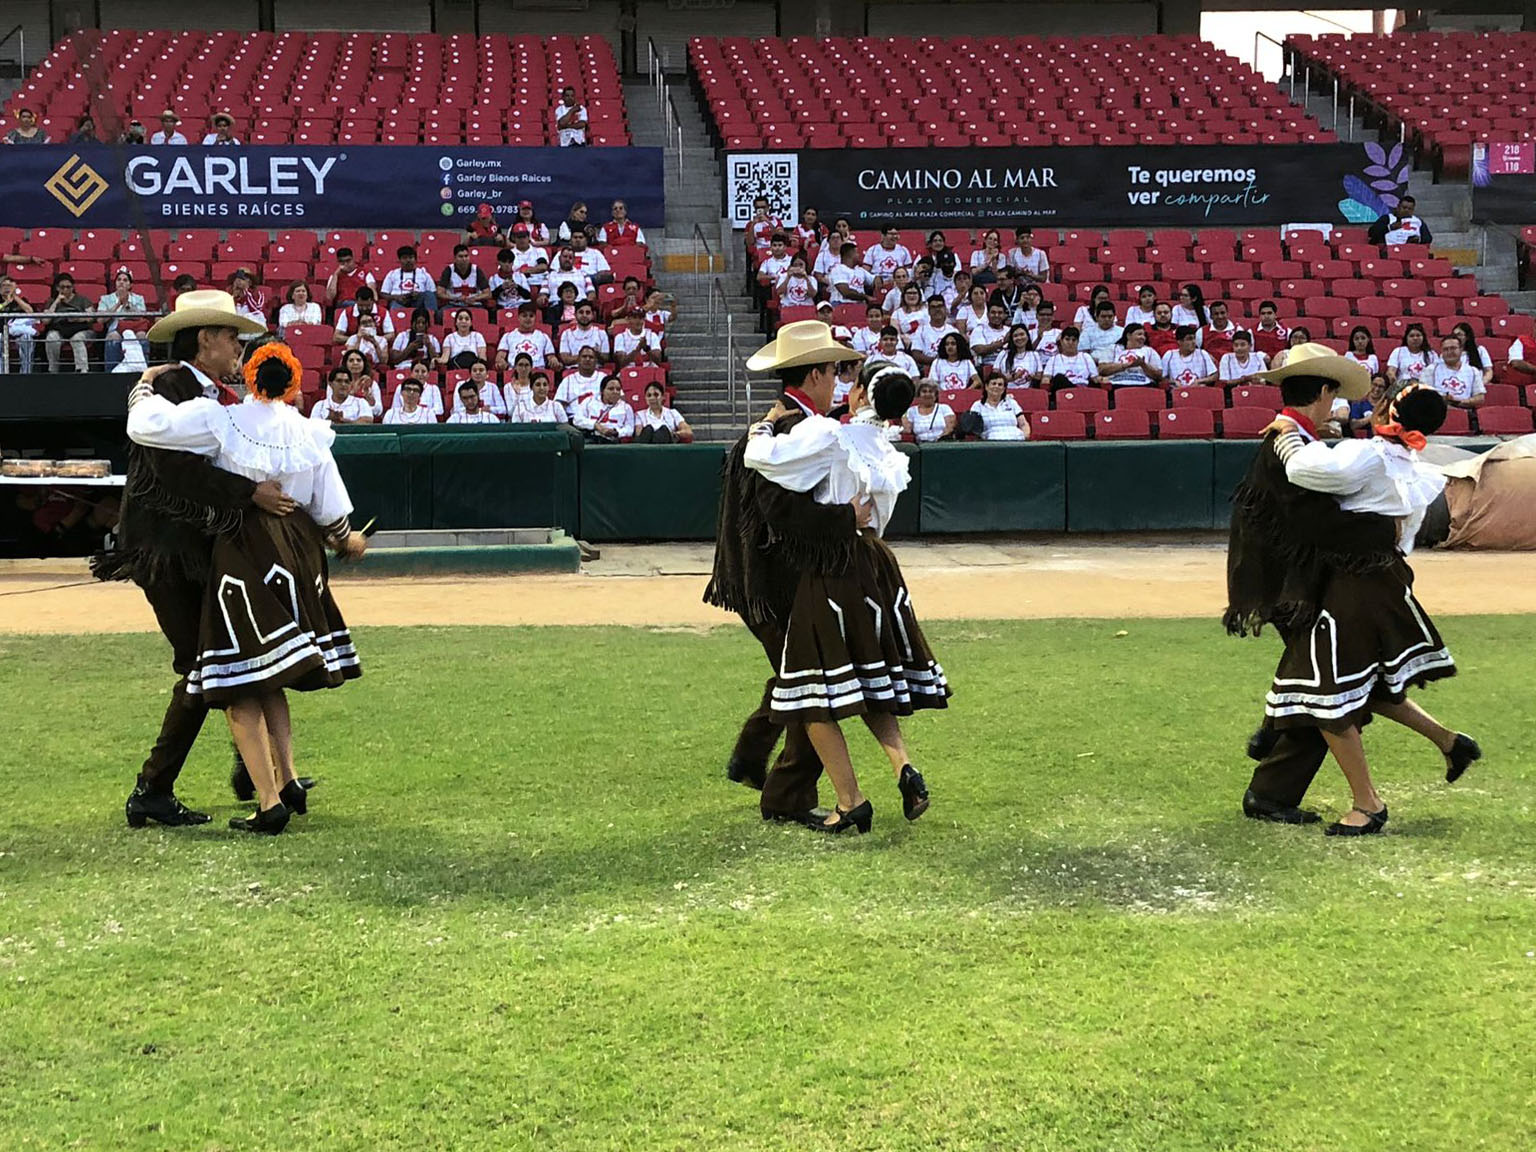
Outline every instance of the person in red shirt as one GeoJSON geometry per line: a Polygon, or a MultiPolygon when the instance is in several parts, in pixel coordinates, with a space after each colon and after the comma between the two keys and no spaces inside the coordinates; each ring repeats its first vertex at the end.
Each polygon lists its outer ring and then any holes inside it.
{"type": "Polygon", "coordinates": [[[1171,321],[1172,309],[1167,301],[1159,301],[1154,308],[1155,319],[1153,324],[1145,326],[1146,343],[1161,357],[1178,347],[1177,330],[1171,321]]]}
{"type": "Polygon", "coordinates": [[[1232,338],[1237,329],[1229,318],[1229,308],[1225,301],[1217,301],[1209,305],[1209,323],[1200,330],[1198,346],[1205,351],[1219,364],[1221,357],[1232,351],[1232,338]]]}
{"type": "Polygon", "coordinates": [[[620,199],[613,202],[611,210],[612,219],[600,228],[598,234],[598,245],[610,247],[646,246],[647,242],[643,232],[636,223],[628,218],[626,202],[620,199]]]}
{"type": "Polygon", "coordinates": [[[464,242],[472,246],[502,246],[503,242],[502,230],[495,217],[492,205],[488,202],[482,202],[478,207],[476,214],[466,230],[464,242]]]}
{"type": "Polygon", "coordinates": [[[1272,365],[1277,353],[1289,347],[1289,330],[1277,321],[1277,305],[1272,301],[1265,301],[1260,304],[1259,310],[1260,322],[1253,332],[1254,349],[1263,354],[1272,365]]]}
{"type": "Polygon", "coordinates": [[[753,200],[753,215],[747,226],[749,246],[760,251],[766,251],[769,247],[773,235],[784,231],[782,221],[772,214],[768,197],[760,196],[753,200]]]}
{"type": "Polygon", "coordinates": [[[326,286],[328,301],[334,308],[355,302],[358,287],[365,285],[376,290],[376,282],[372,274],[356,261],[353,251],[350,247],[341,247],[336,250],[337,267],[330,277],[326,286]]]}

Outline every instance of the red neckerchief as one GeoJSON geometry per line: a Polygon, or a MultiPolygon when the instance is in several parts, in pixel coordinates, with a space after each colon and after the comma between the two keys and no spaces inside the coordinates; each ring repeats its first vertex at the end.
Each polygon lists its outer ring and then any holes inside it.
{"type": "Polygon", "coordinates": [[[1314,423],[1304,415],[1290,407],[1284,407],[1280,414],[1292,420],[1308,434],[1314,440],[1318,439],[1317,431],[1314,423]]]}
{"type": "Polygon", "coordinates": [[[801,389],[793,387],[786,387],[783,393],[813,415],[823,415],[817,406],[801,389]]]}

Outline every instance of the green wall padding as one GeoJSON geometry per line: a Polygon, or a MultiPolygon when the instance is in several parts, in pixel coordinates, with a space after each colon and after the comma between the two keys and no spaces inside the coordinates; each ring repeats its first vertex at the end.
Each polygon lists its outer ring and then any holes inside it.
{"type": "Polygon", "coordinates": [[[1212,521],[1212,441],[1177,441],[1165,443],[1139,442],[1072,443],[1066,447],[1067,530],[1071,532],[1122,532],[1146,530],[1207,529],[1212,521]]]}
{"type": "Polygon", "coordinates": [[[376,517],[378,530],[401,530],[416,526],[412,520],[411,473],[402,456],[399,437],[387,433],[380,435],[338,434],[332,452],[354,505],[353,525],[360,528],[376,517]]]}
{"type": "Polygon", "coordinates": [[[697,444],[693,445],[587,445],[581,459],[581,538],[591,541],[622,540],[706,540],[714,537],[720,485],[719,474],[727,444],[697,444]]]}
{"type": "MultiPolygon", "coordinates": [[[[932,444],[922,448],[919,526],[923,534],[987,532],[1060,531],[1066,528],[1066,449],[1062,443],[1003,443],[932,444]]],[[[910,501],[910,491],[901,498],[910,501]]]]}
{"type": "Polygon", "coordinates": [[[1210,527],[1224,530],[1229,526],[1232,494],[1248,472],[1261,441],[1213,441],[1212,502],[1210,527]]]}

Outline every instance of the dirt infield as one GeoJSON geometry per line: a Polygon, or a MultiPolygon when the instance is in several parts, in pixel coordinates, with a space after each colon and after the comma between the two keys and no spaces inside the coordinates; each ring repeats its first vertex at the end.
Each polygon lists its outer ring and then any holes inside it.
{"type": "MultiPolygon", "coordinates": [[[[896,546],[920,611],[927,619],[1088,617],[1113,618],[1218,616],[1224,600],[1225,541],[1086,542],[1078,538],[1027,542],[908,543],[896,546]]],[[[704,627],[735,623],[735,618],[700,602],[712,555],[708,544],[606,546],[578,575],[456,579],[374,579],[342,573],[337,590],[349,622],[358,626],[417,625],[605,625],[704,627]]],[[[0,561],[0,632],[56,634],[155,631],[156,624],[140,592],[131,585],[104,585],[91,581],[82,561],[0,561]]],[[[1536,612],[1536,554],[1441,553],[1414,556],[1418,595],[1435,615],[1536,612]]]]}

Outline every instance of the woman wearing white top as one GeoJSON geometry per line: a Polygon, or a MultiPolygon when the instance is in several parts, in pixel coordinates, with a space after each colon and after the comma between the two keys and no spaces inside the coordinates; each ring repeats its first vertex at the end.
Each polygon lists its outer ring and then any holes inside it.
{"type": "Polygon", "coordinates": [[[1097,285],[1091,290],[1088,302],[1077,309],[1073,323],[1081,332],[1096,323],[1096,309],[1101,299],[1113,303],[1108,287],[1103,285],[1097,285]]]}
{"type": "Polygon", "coordinates": [[[1003,346],[996,355],[992,366],[995,372],[1001,375],[1007,388],[1033,387],[1039,369],[1038,359],[1033,353],[1029,330],[1025,324],[1015,324],[1010,327],[1003,346]]]}
{"type": "Polygon", "coordinates": [[[622,384],[618,376],[609,375],[601,382],[601,396],[589,396],[578,404],[572,416],[572,423],[591,439],[608,442],[626,442],[633,439],[635,431],[635,414],[629,403],[622,398],[622,384]]]}
{"type": "Polygon", "coordinates": [[[434,421],[442,416],[444,410],[441,389],[437,384],[430,381],[430,369],[427,364],[419,361],[411,366],[409,377],[396,388],[390,404],[391,411],[400,411],[404,405],[403,389],[406,383],[414,382],[418,387],[421,405],[430,412],[434,421]]]}
{"type": "Polygon", "coordinates": [[[913,283],[903,290],[900,306],[890,313],[889,323],[897,329],[904,344],[909,346],[917,333],[928,321],[929,313],[920,288],[913,283]]]}
{"type": "Polygon", "coordinates": [[[806,306],[815,303],[817,284],[807,272],[803,255],[797,255],[791,259],[789,266],[776,282],[775,287],[781,306],[806,306]]]}
{"type": "Polygon", "coordinates": [[[312,300],[308,285],[302,281],[296,281],[289,286],[286,295],[286,302],[278,311],[278,330],[280,335],[285,335],[288,327],[295,324],[318,325],[323,322],[323,316],[320,306],[312,300]]]}
{"type": "Polygon", "coordinates": [[[1018,403],[1008,394],[1001,378],[994,376],[985,384],[983,397],[974,402],[970,411],[980,416],[983,423],[981,438],[986,441],[1026,441],[1030,432],[1028,421],[1018,403]]]}
{"type": "Polygon", "coordinates": [[[1108,383],[1114,387],[1144,387],[1159,384],[1162,379],[1161,358],[1154,349],[1146,344],[1145,326],[1137,321],[1125,325],[1121,342],[1115,349],[1122,367],[1108,376],[1108,383]]]}
{"type": "Polygon", "coordinates": [[[939,402],[937,385],[930,380],[924,380],[917,383],[915,401],[902,418],[902,430],[919,443],[928,443],[940,440],[952,434],[956,423],[956,415],[950,406],[939,402]]]}
{"type": "Polygon", "coordinates": [[[1283,368],[1288,358],[1290,350],[1304,344],[1311,343],[1310,332],[1305,326],[1296,325],[1289,329],[1287,347],[1276,354],[1271,362],[1271,371],[1283,368]]]}
{"type": "Polygon", "coordinates": [[[486,344],[482,334],[474,330],[472,313],[467,309],[459,309],[454,314],[454,330],[444,338],[441,352],[436,361],[439,366],[462,368],[467,367],[476,359],[487,359],[486,344]]]}
{"type": "Polygon", "coordinates": [[[1437,357],[1429,346],[1426,332],[1422,324],[1416,322],[1408,324],[1403,333],[1401,345],[1390,354],[1384,372],[1389,384],[1413,382],[1427,380],[1437,357]]]}
{"type": "Polygon", "coordinates": [[[503,389],[503,398],[504,410],[510,414],[522,403],[530,399],[532,395],[533,367],[531,355],[520,352],[514,359],[510,371],[510,375],[503,389]]]}
{"type": "Polygon", "coordinates": [[[383,412],[382,397],[377,379],[372,370],[369,362],[362,352],[352,349],[343,353],[341,365],[348,373],[352,382],[351,395],[366,400],[375,420],[381,419],[383,412]]]}
{"type": "Polygon", "coordinates": [[[646,386],[644,393],[646,408],[635,415],[635,442],[640,443],[668,444],[673,443],[692,443],[693,431],[677,410],[664,404],[665,394],[661,385],[653,381],[646,386]]]}
{"type": "Polygon", "coordinates": [[[1199,285],[1191,283],[1183,286],[1178,293],[1178,302],[1172,309],[1172,322],[1176,327],[1187,324],[1194,325],[1199,330],[1208,326],[1209,321],[1202,290],[1199,285]]]}
{"type": "Polygon", "coordinates": [[[999,233],[994,229],[987,229],[982,236],[982,247],[971,254],[969,263],[974,283],[981,285],[990,285],[996,283],[999,270],[1007,265],[1007,259],[1001,248],[999,233]]]}
{"type": "Polygon", "coordinates": [[[938,355],[930,366],[927,378],[936,383],[941,390],[959,390],[969,388],[979,375],[965,338],[957,333],[948,333],[941,341],[938,348],[938,355]]]}
{"type": "Polygon", "coordinates": [[[1349,359],[1366,367],[1372,376],[1380,373],[1380,364],[1375,350],[1372,336],[1369,329],[1358,324],[1351,329],[1348,341],[1348,348],[1344,354],[1349,359]]]}
{"type": "Polygon", "coordinates": [[[399,406],[394,406],[384,415],[384,425],[429,425],[438,423],[435,414],[422,401],[422,384],[418,379],[410,378],[401,383],[395,394],[399,406]]]}
{"type": "Polygon", "coordinates": [[[962,333],[969,333],[973,328],[986,325],[988,318],[988,306],[989,294],[987,288],[981,285],[974,285],[969,290],[965,303],[955,310],[953,319],[956,326],[962,333]]]}
{"type": "Polygon", "coordinates": [[[548,375],[539,371],[531,376],[530,395],[518,401],[516,407],[510,408],[512,423],[541,423],[568,424],[569,418],[564,407],[550,397],[548,375]]]}
{"type": "Polygon", "coordinates": [[[1145,326],[1155,323],[1155,308],[1157,301],[1157,294],[1155,288],[1144,285],[1138,289],[1138,298],[1136,303],[1129,306],[1126,313],[1126,324],[1139,323],[1145,326]]]}
{"type": "Polygon", "coordinates": [[[141,379],[130,395],[127,431],[136,444],[211,457],[219,468],[260,482],[276,481],[299,509],[284,517],[248,509],[236,528],[214,535],[195,666],[186,671],[186,693],[204,705],[223,709],[260,801],[255,816],[230,820],[237,831],[280,834],[292,813],[303,814],[308,804],[293,772],[291,719],[284,691],[333,688],[362,674],[358,655],[330,589],[326,545],[348,560],[362,557],[367,541],[349,525],[352,504],[331,452],[336,433],[326,422],[307,420],[284,399],[300,390],[302,368],[286,346],[273,341],[255,351],[243,370],[248,389],[265,402],[227,406],[201,396],[177,405],[153,393],[152,379],[141,379]]]}

